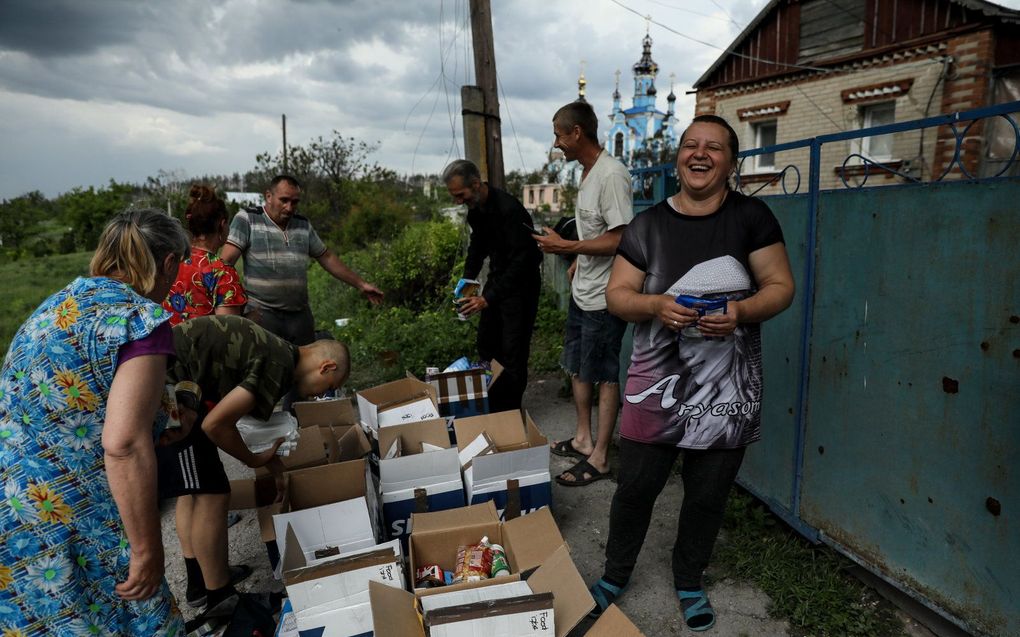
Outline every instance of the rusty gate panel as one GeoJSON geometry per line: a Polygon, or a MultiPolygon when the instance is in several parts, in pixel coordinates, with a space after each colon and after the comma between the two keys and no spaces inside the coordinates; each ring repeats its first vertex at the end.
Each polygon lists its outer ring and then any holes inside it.
{"type": "MultiPolygon", "coordinates": [[[[817,214],[815,287],[799,517],[833,543],[884,575],[916,591],[981,631],[997,635],[1020,635],[1020,526],[1020,348],[1020,181],[1001,181],[993,183],[954,183],[821,193],[817,214]]],[[[774,352],[766,373],[773,373],[774,352]]]]}

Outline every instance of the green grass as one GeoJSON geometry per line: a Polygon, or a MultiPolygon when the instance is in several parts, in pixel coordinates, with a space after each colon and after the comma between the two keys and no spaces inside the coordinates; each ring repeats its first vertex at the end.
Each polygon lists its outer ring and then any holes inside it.
{"type": "Polygon", "coordinates": [[[0,281],[3,281],[3,301],[0,305],[0,351],[6,352],[16,331],[42,301],[54,292],[60,289],[76,277],[87,274],[91,252],[76,253],[36,258],[26,256],[18,260],[0,263],[0,281]]]}
{"type": "Polygon", "coordinates": [[[735,489],[729,499],[723,529],[712,559],[708,577],[723,576],[753,583],[772,599],[771,616],[789,621],[795,633],[820,637],[887,637],[904,635],[904,629],[891,604],[845,571],[852,563],[826,546],[814,546],[796,534],[749,495],[735,489]]]}

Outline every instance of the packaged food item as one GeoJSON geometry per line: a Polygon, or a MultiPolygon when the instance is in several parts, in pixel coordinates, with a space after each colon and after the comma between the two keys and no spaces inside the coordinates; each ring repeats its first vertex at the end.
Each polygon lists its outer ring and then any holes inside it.
{"type": "Polygon", "coordinates": [[[432,588],[442,586],[446,584],[444,572],[439,565],[433,564],[426,564],[416,570],[415,585],[416,588],[432,588]]]}
{"type": "MultiPolygon", "coordinates": [[[[464,301],[469,298],[477,296],[481,293],[481,284],[479,281],[470,279],[460,279],[454,289],[454,305],[458,306],[464,301]]],[[[460,320],[467,321],[469,317],[458,311],[457,315],[460,320]]]]}
{"type": "Polygon", "coordinates": [[[492,553],[492,563],[490,575],[493,578],[505,577],[510,575],[510,571],[504,548],[498,544],[491,544],[490,549],[492,553]]]}
{"type": "MultiPolygon", "coordinates": [[[[728,300],[725,298],[711,299],[694,296],[684,295],[679,295],[675,299],[677,303],[698,312],[699,317],[714,314],[725,314],[728,300]]],[[[682,337],[697,339],[705,338],[695,323],[682,329],[680,333],[682,337]]]]}
{"type": "Polygon", "coordinates": [[[487,537],[477,544],[473,545],[463,545],[459,546],[453,581],[454,583],[473,582],[489,579],[492,565],[492,552],[487,543],[487,537]]]}

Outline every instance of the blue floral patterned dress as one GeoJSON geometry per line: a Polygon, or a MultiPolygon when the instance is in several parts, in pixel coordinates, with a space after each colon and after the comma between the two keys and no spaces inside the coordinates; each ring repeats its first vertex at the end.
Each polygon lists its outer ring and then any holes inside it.
{"type": "MultiPolygon", "coordinates": [[[[114,585],[127,579],[130,548],[107,481],[101,437],[107,401],[122,344],[146,337],[170,316],[161,306],[145,299],[124,284],[109,278],[79,278],[46,300],[17,331],[0,373],[0,488],[4,489],[0,512],[0,637],[39,635],[183,635],[183,622],[165,580],[155,596],[145,601],[123,601],[115,594],[114,585]]],[[[164,423],[155,423],[153,434],[157,436],[164,423]]]]}

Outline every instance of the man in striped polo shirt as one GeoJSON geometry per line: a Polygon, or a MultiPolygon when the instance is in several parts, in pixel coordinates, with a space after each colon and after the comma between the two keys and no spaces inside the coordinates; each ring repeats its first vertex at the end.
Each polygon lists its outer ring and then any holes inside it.
{"type": "Polygon", "coordinates": [[[306,345],[314,340],[314,322],[309,305],[307,286],[307,267],[309,258],[314,259],[335,278],[355,288],[372,303],[380,304],[384,293],[360,277],[323,243],[307,218],[297,214],[302,188],[296,178],[286,175],[279,175],[274,178],[265,194],[265,203],[261,211],[241,211],[232,220],[228,237],[219,257],[231,266],[243,255],[245,283],[248,300],[244,315],[271,332],[296,345],[306,345]]]}

